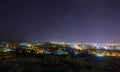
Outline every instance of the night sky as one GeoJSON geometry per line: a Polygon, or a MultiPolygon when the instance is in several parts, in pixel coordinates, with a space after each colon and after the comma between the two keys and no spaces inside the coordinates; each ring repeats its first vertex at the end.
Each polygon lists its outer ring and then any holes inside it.
{"type": "Polygon", "coordinates": [[[2,0],[0,3],[0,41],[11,41],[9,40],[20,41],[18,40],[22,41],[26,40],[27,41],[50,41],[78,42],[101,42],[99,43],[108,42],[120,42],[120,0],[2,0]]]}

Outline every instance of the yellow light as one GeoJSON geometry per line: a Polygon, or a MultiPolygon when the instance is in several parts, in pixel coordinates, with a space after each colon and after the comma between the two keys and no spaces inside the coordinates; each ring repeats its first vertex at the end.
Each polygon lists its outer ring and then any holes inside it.
{"type": "Polygon", "coordinates": [[[83,50],[82,47],[81,47],[77,45],[74,46],[76,49],[83,50]]]}
{"type": "Polygon", "coordinates": [[[28,47],[33,46],[31,44],[27,44],[28,47]]]}

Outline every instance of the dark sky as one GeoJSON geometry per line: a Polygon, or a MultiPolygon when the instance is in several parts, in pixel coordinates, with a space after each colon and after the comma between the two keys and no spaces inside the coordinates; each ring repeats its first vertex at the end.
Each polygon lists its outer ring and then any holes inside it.
{"type": "Polygon", "coordinates": [[[0,40],[18,40],[37,41],[55,41],[74,42],[120,42],[120,0],[2,0],[0,3],[0,40]]]}

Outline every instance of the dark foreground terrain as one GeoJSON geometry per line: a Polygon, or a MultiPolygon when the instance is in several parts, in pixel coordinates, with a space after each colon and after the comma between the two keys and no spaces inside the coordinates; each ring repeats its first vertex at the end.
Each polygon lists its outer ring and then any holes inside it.
{"type": "Polygon", "coordinates": [[[46,55],[42,55],[38,57],[32,56],[28,57],[22,56],[24,57],[20,57],[9,59],[5,59],[0,61],[0,72],[120,72],[120,58],[114,57],[98,57],[94,56],[86,57],[81,57],[65,56],[60,56],[46,55]]]}

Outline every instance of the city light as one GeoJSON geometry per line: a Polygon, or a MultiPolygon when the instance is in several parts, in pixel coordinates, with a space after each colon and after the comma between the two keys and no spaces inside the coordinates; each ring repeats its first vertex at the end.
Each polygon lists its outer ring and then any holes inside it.
{"type": "Polygon", "coordinates": [[[96,56],[101,57],[105,56],[102,54],[96,54],[96,56]]]}

